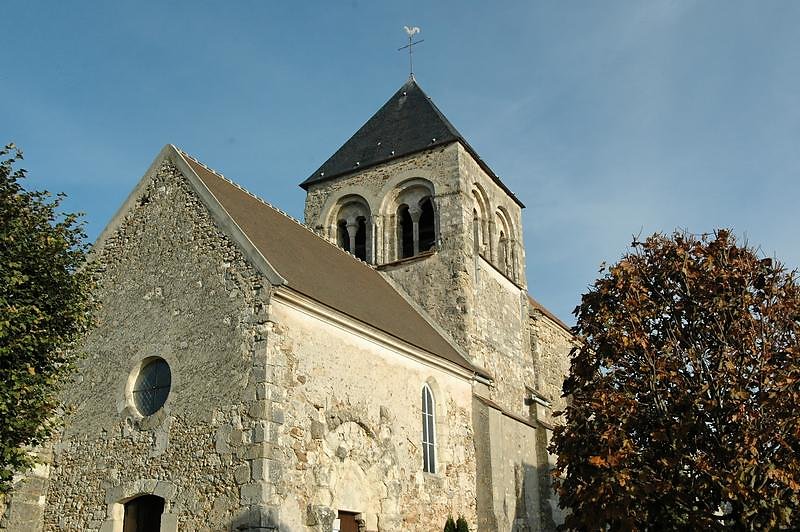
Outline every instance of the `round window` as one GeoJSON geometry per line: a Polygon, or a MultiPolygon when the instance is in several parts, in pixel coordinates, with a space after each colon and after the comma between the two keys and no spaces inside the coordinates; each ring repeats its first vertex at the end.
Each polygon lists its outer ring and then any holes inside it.
{"type": "Polygon", "coordinates": [[[153,414],[159,410],[165,402],[169,393],[171,385],[171,371],[166,361],[160,358],[155,358],[144,362],[137,376],[133,389],[133,399],[136,409],[145,417],[153,414]]]}

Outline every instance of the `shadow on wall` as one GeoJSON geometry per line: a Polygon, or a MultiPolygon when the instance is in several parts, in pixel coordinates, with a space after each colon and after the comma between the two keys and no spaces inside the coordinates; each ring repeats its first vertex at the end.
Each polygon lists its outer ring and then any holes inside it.
{"type": "Polygon", "coordinates": [[[288,531],[291,529],[277,518],[277,509],[272,507],[260,506],[241,513],[235,518],[231,522],[229,529],[232,532],[279,532],[288,531]]]}
{"type": "Polygon", "coordinates": [[[547,466],[537,466],[526,463],[515,465],[515,505],[514,516],[511,523],[511,532],[529,532],[537,530],[548,531],[556,531],[557,525],[553,513],[555,500],[552,490],[551,469],[547,466]]]}
{"type": "MultiPolygon", "coordinates": [[[[256,506],[239,514],[236,518],[231,521],[229,529],[232,532],[290,532],[294,529],[279,520],[278,513],[278,508],[273,506],[256,506]]],[[[310,530],[321,532],[331,532],[336,515],[333,510],[325,506],[318,506],[308,505],[305,523],[310,530]]]]}

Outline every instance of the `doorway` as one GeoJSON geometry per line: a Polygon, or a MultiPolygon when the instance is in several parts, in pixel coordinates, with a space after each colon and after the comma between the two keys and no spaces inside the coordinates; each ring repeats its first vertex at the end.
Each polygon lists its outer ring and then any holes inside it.
{"type": "Polygon", "coordinates": [[[339,526],[338,530],[334,524],[334,531],[343,532],[359,532],[359,528],[357,518],[359,514],[352,512],[339,511],[336,522],[339,526]]]}
{"type": "Polygon", "coordinates": [[[164,500],[160,497],[152,495],[143,495],[126,502],[124,508],[124,519],[123,532],[160,532],[161,518],[164,507],[164,500]]]}

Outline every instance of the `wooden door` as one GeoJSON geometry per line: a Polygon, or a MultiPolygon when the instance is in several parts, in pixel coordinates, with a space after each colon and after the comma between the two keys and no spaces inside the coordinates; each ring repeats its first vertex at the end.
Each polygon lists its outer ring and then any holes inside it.
{"type": "Polygon", "coordinates": [[[357,514],[349,512],[341,512],[341,510],[338,514],[338,518],[340,521],[340,532],[358,532],[358,525],[356,519],[357,514]]]}

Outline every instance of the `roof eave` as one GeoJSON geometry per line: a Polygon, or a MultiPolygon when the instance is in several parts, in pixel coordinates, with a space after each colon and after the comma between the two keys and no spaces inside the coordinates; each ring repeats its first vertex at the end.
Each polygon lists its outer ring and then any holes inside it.
{"type": "Polygon", "coordinates": [[[366,165],[325,176],[312,175],[298,186],[307,192],[311,186],[349,175],[359,173],[365,170],[409,156],[442,146],[446,146],[454,143],[459,142],[487,175],[521,208],[525,208],[524,204],[500,179],[488,165],[462,136],[457,138],[434,143],[419,149],[388,157],[371,163],[366,165]]]}
{"type": "Polygon", "coordinates": [[[390,156],[365,165],[356,167],[350,170],[346,170],[326,176],[311,176],[298,185],[303,189],[307,191],[311,186],[338,178],[344,176],[361,172],[365,170],[409,156],[439,147],[445,146],[460,141],[460,139],[449,139],[428,145],[419,149],[406,152],[390,156]]]}

